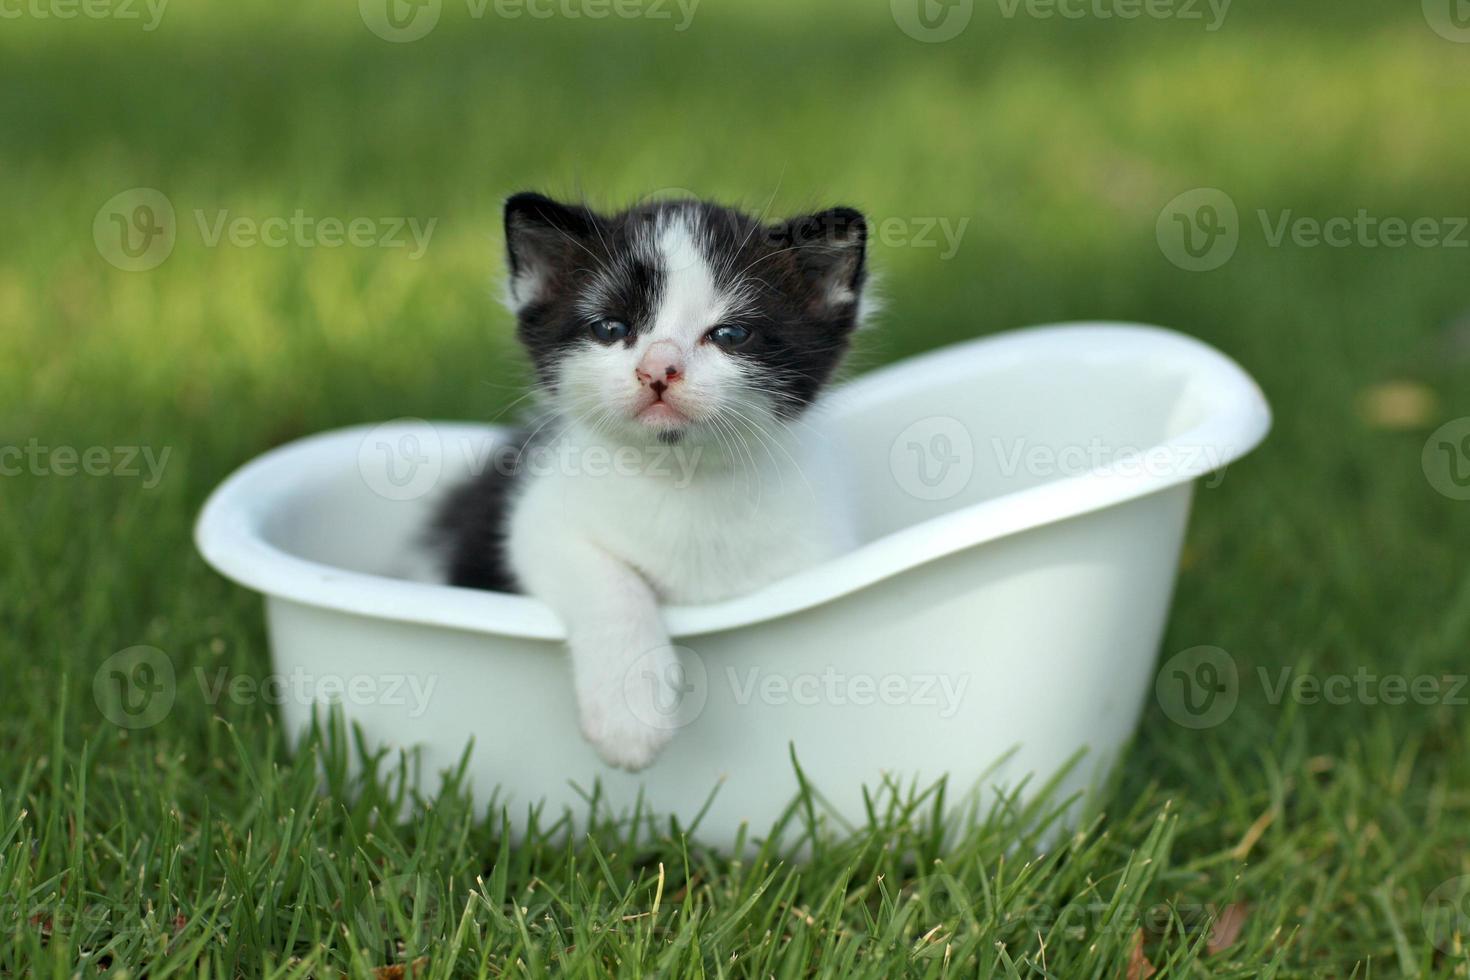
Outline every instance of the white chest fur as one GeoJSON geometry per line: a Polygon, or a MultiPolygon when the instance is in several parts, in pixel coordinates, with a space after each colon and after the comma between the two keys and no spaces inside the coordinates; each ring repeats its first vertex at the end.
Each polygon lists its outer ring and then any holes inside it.
{"type": "Polygon", "coordinates": [[[677,684],[678,660],[663,626],[658,604],[707,602],[742,594],[838,553],[852,543],[842,478],[818,433],[804,439],[787,427],[756,442],[717,441],[713,444],[611,446],[576,426],[559,436],[553,452],[535,455],[542,463],[525,475],[509,521],[508,548],[511,566],[528,593],[551,606],[566,626],[583,733],[608,763],[633,770],[649,765],[672,732],[649,721],[677,684]]]}
{"type": "Polygon", "coordinates": [[[744,594],[851,547],[851,523],[842,479],[825,439],[807,423],[801,428],[746,441],[612,446],[579,429],[569,430],[537,458],[553,461],[528,476],[512,513],[510,555],[520,577],[529,580],[528,570],[546,560],[557,561],[553,538],[571,535],[589,542],[643,576],[661,601],[684,604],[714,601],[744,594]]]}

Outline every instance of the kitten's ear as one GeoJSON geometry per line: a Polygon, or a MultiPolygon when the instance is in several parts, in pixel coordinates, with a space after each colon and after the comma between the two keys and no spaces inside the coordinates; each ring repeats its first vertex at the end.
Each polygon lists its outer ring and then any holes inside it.
{"type": "Polygon", "coordinates": [[[774,229],[778,247],[793,249],[799,269],[812,290],[813,301],[829,313],[856,312],[861,303],[864,286],[867,278],[866,251],[868,233],[867,222],[862,212],[846,207],[838,207],[789,220],[774,229]]]}
{"type": "Polygon", "coordinates": [[[586,255],[587,243],[595,238],[601,218],[588,208],[562,204],[537,193],[519,193],[508,199],[503,210],[509,274],[508,293],[509,306],[517,312],[538,298],[562,272],[574,267],[586,255]]]}

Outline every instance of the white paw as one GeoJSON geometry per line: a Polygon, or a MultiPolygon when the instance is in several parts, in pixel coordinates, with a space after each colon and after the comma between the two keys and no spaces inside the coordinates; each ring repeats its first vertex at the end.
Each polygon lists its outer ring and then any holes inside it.
{"type": "Polygon", "coordinates": [[[678,659],[671,648],[663,648],[638,659],[623,677],[611,678],[579,692],[581,727],[584,736],[608,765],[631,771],[646,769],[670,741],[677,726],[675,714],[681,693],[671,685],[679,675],[678,659]]]}
{"type": "Polygon", "coordinates": [[[647,725],[626,712],[606,710],[610,705],[595,706],[583,705],[581,729],[584,736],[608,765],[630,771],[639,771],[651,765],[672,737],[672,732],[660,730],[647,725]]]}
{"type": "Polygon", "coordinates": [[[611,686],[598,694],[581,698],[581,728],[584,736],[605,762],[612,766],[630,771],[642,770],[651,765],[665,745],[671,740],[673,732],[646,723],[626,701],[621,686],[611,686]]]}

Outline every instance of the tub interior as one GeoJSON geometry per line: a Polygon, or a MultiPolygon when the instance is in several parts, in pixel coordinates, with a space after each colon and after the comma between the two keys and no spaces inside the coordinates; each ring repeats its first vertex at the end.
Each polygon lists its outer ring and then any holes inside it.
{"type": "MultiPolygon", "coordinates": [[[[843,449],[855,484],[860,536],[865,542],[957,509],[1079,474],[1118,453],[1144,451],[1186,431],[1209,415],[1206,387],[1175,360],[1137,349],[1107,355],[1094,349],[1038,359],[1018,350],[982,358],[931,359],[921,371],[903,370],[895,379],[904,383],[857,389],[810,423],[831,431],[843,449]],[[895,476],[906,453],[936,479],[946,464],[969,468],[968,480],[939,499],[927,499],[895,476]]],[[[363,473],[393,456],[398,467],[414,448],[351,440],[330,464],[312,472],[258,512],[266,515],[261,532],[266,541],[289,554],[341,569],[400,578],[427,579],[417,542],[442,492],[483,467],[494,436],[489,430],[424,425],[422,435],[442,441],[438,447],[419,445],[437,474],[430,491],[400,499],[363,473]]]]}
{"type": "Polygon", "coordinates": [[[861,538],[868,541],[961,508],[1083,473],[1128,453],[1143,452],[1189,430],[1205,418],[1210,408],[1199,387],[1178,365],[1157,363],[1136,354],[1130,357],[1081,354],[1050,358],[1043,364],[1029,364],[1020,356],[996,359],[982,368],[941,373],[929,380],[921,376],[886,399],[861,401],[827,420],[839,434],[854,477],[861,538]],[[933,500],[912,482],[922,473],[942,496],[933,500]],[[962,468],[961,476],[941,485],[946,465],[962,468]]]}

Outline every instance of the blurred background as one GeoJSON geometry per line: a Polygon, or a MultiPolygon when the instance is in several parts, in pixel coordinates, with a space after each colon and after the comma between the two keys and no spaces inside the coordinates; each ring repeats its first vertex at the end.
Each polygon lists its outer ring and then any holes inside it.
{"type": "Polygon", "coordinates": [[[1306,920],[1305,950],[1347,942],[1352,956],[1404,954],[1387,924],[1349,926],[1368,905],[1409,921],[1437,883],[1463,873],[1470,815],[1463,747],[1468,709],[1447,696],[1430,705],[1326,704],[1270,696],[1279,671],[1444,677],[1465,670],[1470,608],[1470,180],[1470,13],[1463,0],[1270,4],[1255,0],[862,0],[375,0],[288,5],[242,0],[11,0],[0,16],[0,444],[26,450],[0,480],[0,787],[34,778],[65,747],[77,772],[127,783],[140,765],[190,813],[206,793],[238,793],[215,714],[262,751],[277,739],[269,706],[212,705],[186,691],[146,741],[110,726],[93,703],[92,676],[106,656],[139,643],[166,649],[178,666],[261,675],[270,670],[257,601],[207,571],[190,546],[190,525],[210,487],[270,446],[329,427],[401,417],[491,419],[521,393],[526,370],[499,297],[501,200],[526,188],[614,207],[680,189],[776,214],[847,203],[869,214],[887,311],[852,359],[855,372],[922,350],[1023,325],[1075,319],[1128,319],[1172,326],[1218,346],[1258,378],[1277,415],[1267,444],[1200,495],[1164,656],[1203,644],[1229,650],[1245,680],[1228,724],[1187,731],[1154,703],[1122,775],[1124,798],[1177,799],[1186,809],[1178,846],[1186,858],[1237,844],[1265,810],[1305,814],[1267,824],[1255,880],[1285,891],[1279,908],[1334,909],[1326,922],[1306,920]],[[66,475],[54,448],[106,448],[108,479],[66,475]],[[130,477],[122,448],[140,451],[130,477]]]}

